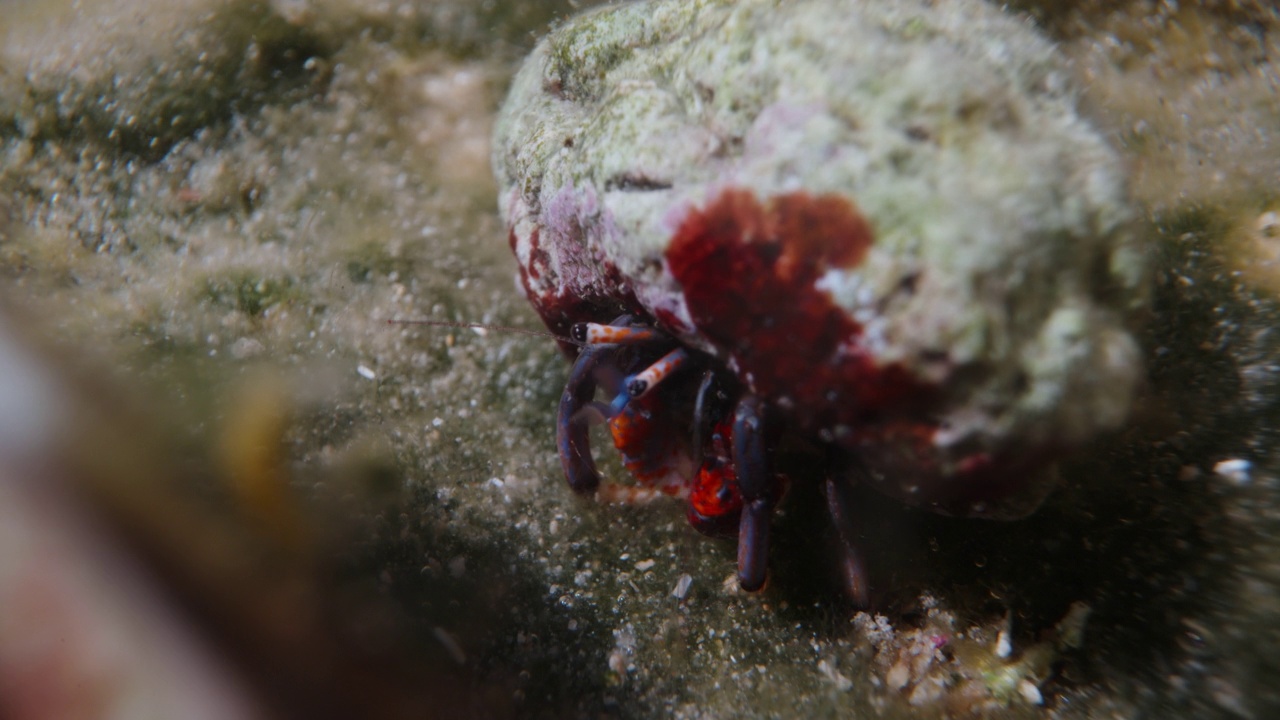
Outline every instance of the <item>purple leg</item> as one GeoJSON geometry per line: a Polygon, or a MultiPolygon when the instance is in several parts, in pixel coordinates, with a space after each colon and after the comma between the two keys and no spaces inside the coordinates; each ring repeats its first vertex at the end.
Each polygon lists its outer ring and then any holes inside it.
{"type": "Polygon", "coordinates": [[[696,396],[693,421],[693,458],[695,466],[701,466],[714,431],[713,426],[716,418],[721,417],[724,400],[723,392],[719,390],[716,372],[707,368],[703,373],[696,396]]]}
{"type": "Polygon", "coordinates": [[[849,510],[848,490],[853,485],[843,476],[828,475],[825,481],[824,488],[829,513],[836,531],[839,545],[841,569],[848,595],[860,608],[869,608],[869,591],[865,566],[858,548],[854,530],[854,523],[849,510]]]}
{"type": "Polygon", "coordinates": [[[558,408],[556,440],[562,467],[569,485],[578,494],[589,494],[595,492],[601,481],[591,453],[589,438],[591,413],[582,411],[593,403],[597,387],[597,371],[604,367],[614,367],[621,349],[618,345],[591,345],[582,350],[571,371],[558,408]]]}
{"type": "Polygon", "coordinates": [[[739,583],[743,590],[753,592],[763,587],[767,576],[768,547],[771,517],[776,494],[774,485],[776,480],[768,457],[763,407],[758,398],[748,394],[739,399],[734,411],[732,455],[743,503],[739,527],[738,552],[738,569],[739,583]]]}

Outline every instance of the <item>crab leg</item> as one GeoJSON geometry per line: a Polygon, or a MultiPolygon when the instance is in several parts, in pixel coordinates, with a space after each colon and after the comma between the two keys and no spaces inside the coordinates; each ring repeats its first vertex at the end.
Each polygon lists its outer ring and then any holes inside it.
{"type": "Polygon", "coordinates": [[[702,466],[707,441],[711,436],[714,419],[720,414],[712,415],[712,404],[718,392],[716,388],[716,375],[712,370],[708,369],[704,371],[696,396],[693,423],[693,439],[692,446],[694,455],[692,459],[695,466],[702,466]]]}
{"type": "Polygon", "coordinates": [[[848,491],[853,485],[844,478],[831,474],[825,479],[824,490],[829,513],[836,531],[841,557],[841,570],[849,597],[860,607],[865,608],[869,606],[869,591],[865,566],[858,548],[854,532],[854,524],[849,508],[848,491]]]}
{"type": "Polygon", "coordinates": [[[743,590],[751,592],[763,587],[766,577],[770,524],[775,496],[773,485],[775,479],[767,453],[762,403],[755,396],[747,394],[739,400],[734,410],[732,455],[743,503],[739,527],[738,552],[738,569],[739,583],[743,590]]]}
{"type": "Polygon", "coordinates": [[[592,419],[603,413],[591,411],[597,387],[596,371],[602,367],[613,367],[621,350],[619,345],[602,344],[588,346],[582,350],[570,373],[558,409],[556,439],[562,467],[570,487],[579,494],[594,493],[600,484],[600,476],[590,451],[589,430],[592,419]]]}

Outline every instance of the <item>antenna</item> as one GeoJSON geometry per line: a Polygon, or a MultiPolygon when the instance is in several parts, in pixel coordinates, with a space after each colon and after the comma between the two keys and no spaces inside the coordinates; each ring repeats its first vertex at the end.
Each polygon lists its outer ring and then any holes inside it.
{"type": "Polygon", "coordinates": [[[476,329],[501,331],[533,336],[546,337],[562,342],[585,348],[588,343],[552,333],[511,326],[492,325],[482,323],[413,319],[409,320],[401,319],[389,319],[387,324],[418,325],[464,329],[476,329]]]}

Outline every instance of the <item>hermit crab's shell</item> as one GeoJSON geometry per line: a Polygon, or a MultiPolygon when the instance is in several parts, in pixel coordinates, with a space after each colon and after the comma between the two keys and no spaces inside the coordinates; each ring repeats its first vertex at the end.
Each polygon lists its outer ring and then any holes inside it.
{"type": "Polygon", "coordinates": [[[568,21],[540,44],[517,77],[497,125],[495,155],[500,201],[525,291],[548,325],[562,333],[572,321],[607,320],[621,310],[642,311],[687,344],[717,356],[800,431],[854,451],[882,490],[944,513],[1015,517],[1033,509],[1046,491],[1038,472],[1049,459],[1124,420],[1141,375],[1139,352],[1123,322],[1143,303],[1144,265],[1131,244],[1121,162],[1097,130],[1078,114],[1063,66],[1050,44],[1023,22],[980,0],[795,0],[665,0],[610,8],[568,21]]]}

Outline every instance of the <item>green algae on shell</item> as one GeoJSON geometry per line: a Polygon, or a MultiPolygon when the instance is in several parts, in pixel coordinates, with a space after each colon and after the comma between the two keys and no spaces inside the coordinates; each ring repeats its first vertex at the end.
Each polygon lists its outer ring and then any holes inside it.
{"type": "Polygon", "coordinates": [[[584,320],[606,321],[620,309],[642,311],[684,343],[722,358],[752,391],[775,403],[801,432],[857,452],[883,491],[937,511],[984,517],[1017,517],[1033,510],[1050,487],[1038,471],[1051,459],[1124,421],[1142,375],[1139,351],[1126,323],[1145,302],[1146,267],[1130,233],[1124,167],[1104,138],[1077,111],[1065,67],[1049,42],[1023,23],[980,1],[890,2],[655,1],[611,7],[570,20],[541,43],[518,75],[498,122],[494,152],[502,210],[529,298],[553,330],[584,320]]]}

